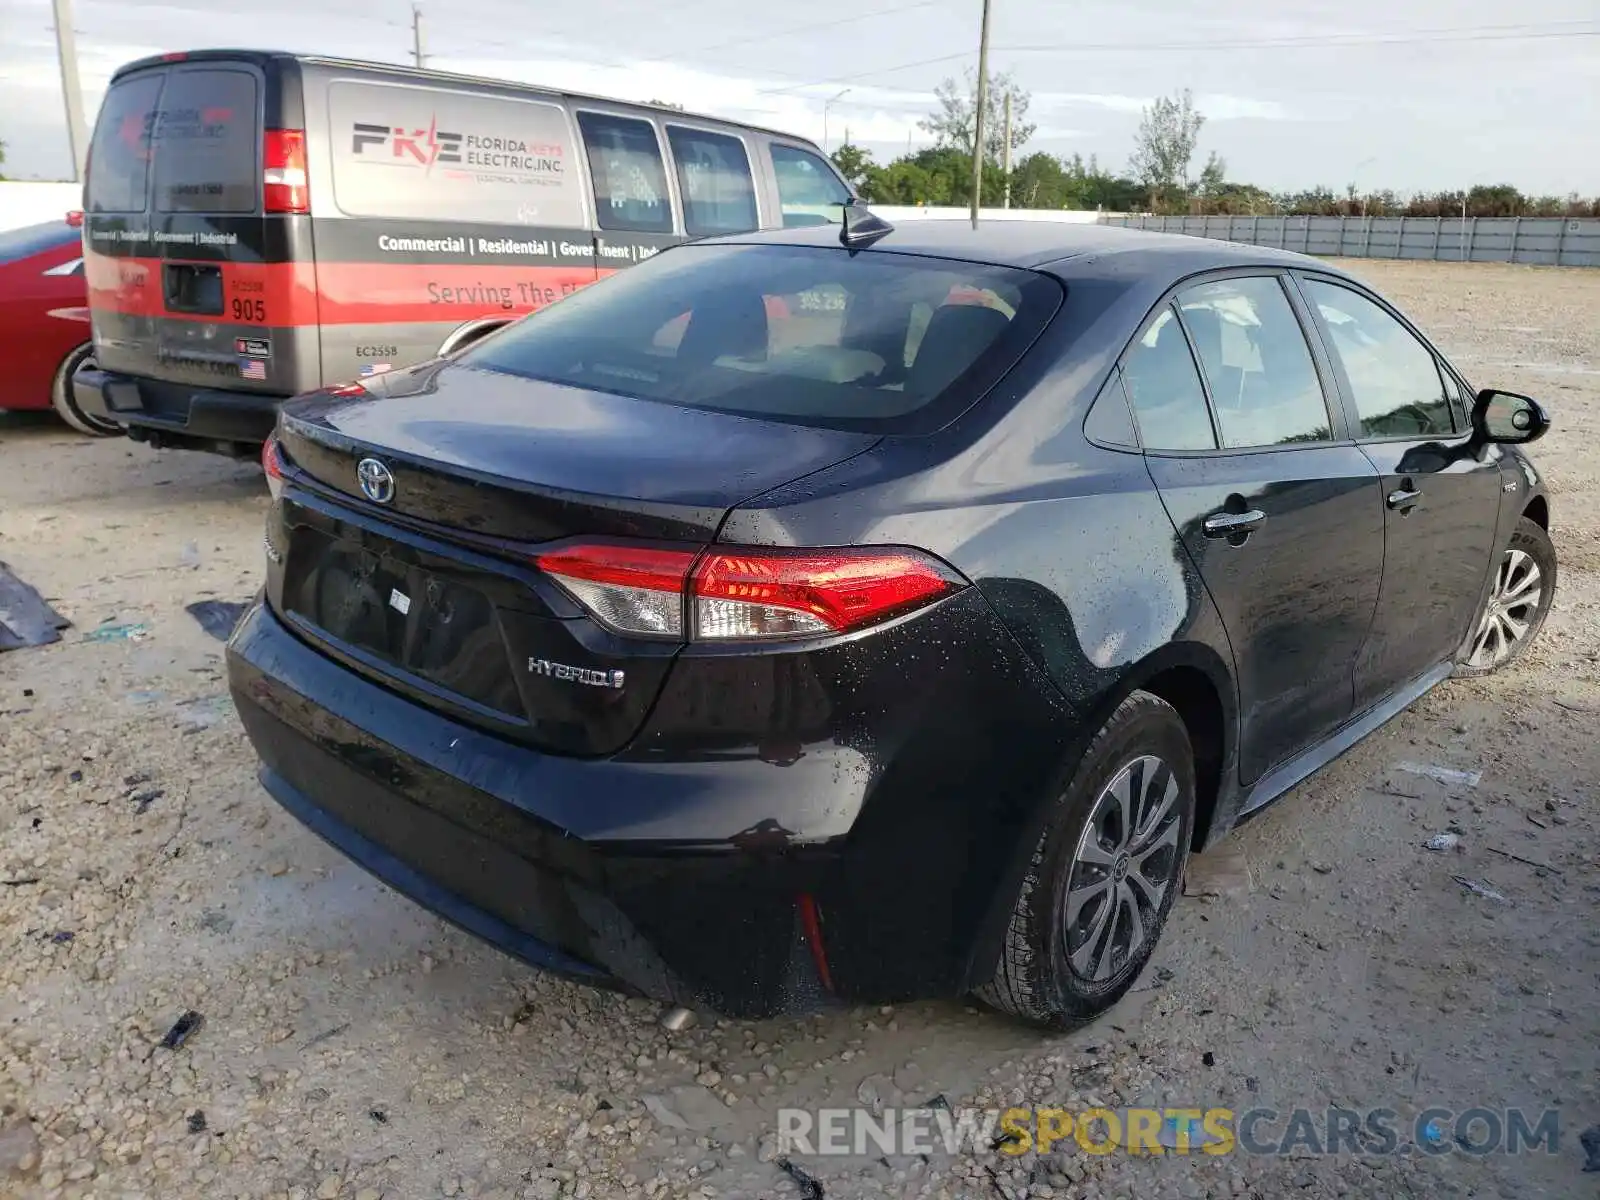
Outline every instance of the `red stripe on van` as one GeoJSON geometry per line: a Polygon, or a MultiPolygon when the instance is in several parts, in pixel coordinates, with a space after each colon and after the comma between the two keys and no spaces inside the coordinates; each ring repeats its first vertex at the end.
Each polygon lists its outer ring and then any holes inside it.
{"type": "Polygon", "coordinates": [[[91,310],[162,319],[283,327],[350,324],[448,322],[501,313],[520,315],[545,306],[615,271],[573,266],[536,266],[449,264],[277,263],[219,263],[223,277],[224,313],[214,316],[167,312],[160,269],[167,260],[89,255],[85,259],[85,276],[91,310]]]}

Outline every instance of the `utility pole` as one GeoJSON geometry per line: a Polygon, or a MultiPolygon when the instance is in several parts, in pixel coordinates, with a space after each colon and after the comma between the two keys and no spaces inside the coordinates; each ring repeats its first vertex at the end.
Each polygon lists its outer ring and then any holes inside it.
{"type": "Polygon", "coordinates": [[[988,96],[988,62],[990,19],[990,0],[982,0],[982,12],[973,145],[973,191],[971,205],[971,223],[975,230],[979,224],[979,217],[984,159],[985,115],[988,96]]]}
{"type": "Polygon", "coordinates": [[[423,47],[422,16],[420,5],[413,4],[413,46],[414,64],[418,69],[424,66],[425,56],[423,47]]]}
{"type": "Polygon", "coordinates": [[[1004,98],[1004,129],[1003,152],[1004,194],[1003,208],[1011,208],[1012,138],[1012,94],[1009,89],[1004,98]]]}
{"type": "Polygon", "coordinates": [[[80,183],[83,179],[88,149],[88,138],[78,68],[70,0],[53,0],[56,37],[70,148],[73,164],[73,180],[80,183]]]}
{"type": "Polygon", "coordinates": [[[852,88],[845,88],[824,102],[823,109],[823,135],[822,148],[825,154],[829,151],[828,117],[831,106],[850,92],[852,88]]]}

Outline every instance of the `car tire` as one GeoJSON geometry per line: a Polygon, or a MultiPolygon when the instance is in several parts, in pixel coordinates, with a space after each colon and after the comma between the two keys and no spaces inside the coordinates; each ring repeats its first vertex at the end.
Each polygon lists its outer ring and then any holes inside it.
{"type": "Polygon", "coordinates": [[[1054,802],[1013,909],[993,981],[977,989],[980,1000],[1027,1022],[1052,1027],[1074,1026],[1101,1014],[1123,996],[1147,963],[1182,885],[1195,812],[1195,774],[1189,733],[1175,709],[1154,695],[1136,691],[1122,702],[1091,742],[1063,792],[1054,802]],[[1151,880],[1162,879],[1160,894],[1151,899],[1151,880]],[[1138,916],[1137,943],[1128,904],[1138,916]]]}
{"type": "Polygon", "coordinates": [[[51,397],[53,407],[60,418],[78,432],[95,437],[115,436],[123,431],[114,423],[90,416],[79,407],[73,394],[72,379],[77,370],[92,357],[93,345],[85,343],[71,351],[58,367],[53,381],[51,397]]]}
{"type": "Polygon", "coordinates": [[[1557,558],[1548,532],[1530,518],[1522,517],[1497,563],[1491,592],[1462,651],[1454,674],[1464,677],[1486,676],[1516,661],[1527,650],[1542,628],[1552,605],[1557,582],[1557,558]]]}

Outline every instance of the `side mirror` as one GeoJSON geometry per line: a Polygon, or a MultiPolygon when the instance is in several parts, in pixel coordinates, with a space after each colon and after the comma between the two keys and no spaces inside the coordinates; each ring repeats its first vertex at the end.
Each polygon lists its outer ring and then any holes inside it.
{"type": "Polygon", "coordinates": [[[1531,398],[1523,395],[1486,388],[1476,398],[1472,413],[1472,423],[1476,438],[1483,443],[1520,444],[1532,442],[1542,436],[1550,427],[1550,418],[1541,405],[1531,398]]]}

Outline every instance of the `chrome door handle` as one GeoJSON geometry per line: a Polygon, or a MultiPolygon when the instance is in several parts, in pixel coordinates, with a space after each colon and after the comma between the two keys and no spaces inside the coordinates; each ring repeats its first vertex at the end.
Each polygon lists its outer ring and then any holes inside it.
{"type": "Polygon", "coordinates": [[[1203,521],[1203,531],[1207,537],[1224,538],[1240,534],[1246,534],[1260,526],[1267,519],[1265,513],[1257,509],[1252,509],[1241,513],[1221,512],[1210,515],[1203,521]]]}
{"type": "Polygon", "coordinates": [[[1407,487],[1403,487],[1388,494],[1387,499],[1387,506],[1392,509],[1407,509],[1415,505],[1422,497],[1422,491],[1407,487]]]}

